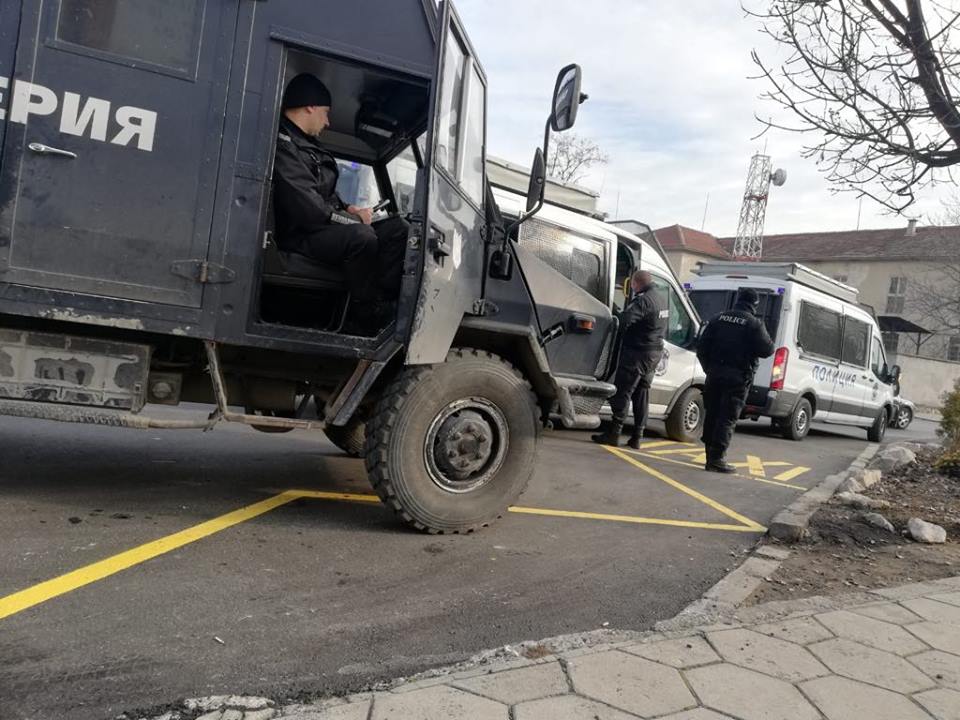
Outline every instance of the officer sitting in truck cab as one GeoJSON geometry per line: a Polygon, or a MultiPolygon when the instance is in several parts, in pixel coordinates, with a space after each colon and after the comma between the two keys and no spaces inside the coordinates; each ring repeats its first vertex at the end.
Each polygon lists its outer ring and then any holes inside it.
{"type": "Polygon", "coordinates": [[[375,334],[392,320],[400,285],[408,227],[402,219],[394,218],[373,224],[372,210],[345,204],[335,191],[340,173],[335,157],[318,143],[318,138],[330,124],[331,94],[325,85],[312,74],[296,75],[284,93],[273,178],[277,244],[281,250],[303,254],[319,263],[342,266],[351,297],[351,318],[346,333],[375,334]]]}

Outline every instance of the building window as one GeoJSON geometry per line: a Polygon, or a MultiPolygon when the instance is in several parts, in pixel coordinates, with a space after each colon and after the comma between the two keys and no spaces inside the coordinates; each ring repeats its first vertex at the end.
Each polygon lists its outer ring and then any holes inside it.
{"type": "Polygon", "coordinates": [[[834,276],[834,279],[839,282],[845,284],[849,283],[848,282],[848,275],[846,274],[839,274],[834,276]]]}
{"type": "Polygon", "coordinates": [[[907,277],[898,276],[891,278],[887,301],[886,312],[889,314],[900,314],[904,313],[907,282],[907,277]]]}
{"type": "Polygon", "coordinates": [[[947,359],[951,361],[960,362],[960,336],[952,336],[949,341],[947,353],[947,359]]]}
{"type": "Polygon", "coordinates": [[[883,332],[882,335],[884,348],[886,349],[887,354],[893,355],[898,353],[899,349],[899,343],[900,337],[899,333],[891,332],[883,332]]]}

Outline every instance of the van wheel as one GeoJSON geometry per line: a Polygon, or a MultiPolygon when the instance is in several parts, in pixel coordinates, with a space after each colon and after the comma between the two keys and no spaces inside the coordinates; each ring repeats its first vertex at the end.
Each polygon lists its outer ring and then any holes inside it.
{"type": "Polygon", "coordinates": [[[346,426],[328,426],[324,431],[330,441],[347,455],[354,458],[360,458],[364,456],[364,452],[366,433],[366,422],[358,419],[352,419],[346,426]]]}
{"type": "Polygon", "coordinates": [[[483,528],[501,516],[523,493],[535,468],[540,412],[532,387],[512,365],[496,355],[476,349],[453,349],[443,364],[405,368],[381,396],[368,422],[365,451],[366,466],[371,483],[382,501],[413,527],[433,533],[464,533],[483,528]]]}
{"type": "Polygon", "coordinates": [[[701,390],[694,388],[689,388],[683,392],[665,420],[666,436],[672,440],[680,442],[692,442],[698,440],[701,434],[704,420],[704,404],[701,390]]]}
{"type": "Polygon", "coordinates": [[[870,442],[878,443],[883,440],[889,419],[886,407],[880,409],[876,418],[871,426],[867,431],[867,437],[870,442]]]}
{"type": "Polygon", "coordinates": [[[908,407],[901,407],[897,412],[892,426],[898,429],[906,429],[911,424],[913,417],[913,411],[908,407]]]}
{"type": "Polygon", "coordinates": [[[802,398],[798,403],[790,417],[782,424],[782,431],[785,438],[790,440],[797,441],[803,440],[809,432],[813,413],[811,404],[806,398],[802,398]]]}

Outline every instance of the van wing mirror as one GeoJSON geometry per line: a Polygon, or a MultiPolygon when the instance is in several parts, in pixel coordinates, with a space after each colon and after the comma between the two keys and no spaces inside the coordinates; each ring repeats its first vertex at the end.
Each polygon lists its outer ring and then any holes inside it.
{"type": "Polygon", "coordinates": [[[550,122],[552,129],[556,132],[563,132],[573,127],[576,122],[579,106],[587,98],[581,94],[582,71],[578,65],[571,64],[561,70],[558,76],[553,99],[553,109],[550,122]]]}
{"type": "Polygon", "coordinates": [[[526,212],[531,212],[540,204],[544,196],[545,191],[546,171],[546,164],[544,154],[542,148],[537,148],[532,163],[529,183],[526,204],[526,212]]]}

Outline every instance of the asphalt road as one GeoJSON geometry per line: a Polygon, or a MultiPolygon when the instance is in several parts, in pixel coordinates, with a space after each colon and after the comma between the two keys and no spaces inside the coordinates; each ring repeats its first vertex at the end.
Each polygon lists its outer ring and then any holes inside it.
{"type": "MultiPolygon", "coordinates": [[[[124,710],[155,707],[187,697],[234,692],[297,699],[361,689],[375,681],[455,662],[485,648],[601,627],[641,630],[673,615],[718,580],[761,537],[760,527],[807,487],[845,466],[867,446],[864,431],[816,428],[803,444],[781,440],[760,423],[742,423],[730,459],[742,465],[738,476],[710,475],[693,466],[700,450],[652,437],[641,453],[616,455],[590,443],[587,433],[551,432],[544,439],[538,470],[520,508],[484,532],[464,537],[431,537],[408,531],[377,503],[328,500],[317,493],[370,494],[361,463],[344,457],[319,434],[262,435],[243,426],[200,432],[143,432],[0,418],[0,718],[42,720],[109,718],[124,710]],[[289,490],[304,491],[309,497],[271,499],[289,490]],[[263,500],[278,506],[263,513],[263,500]]],[[[906,433],[890,431],[889,440],[934,438],[934,425],[919,419],[906,433]]]]}

